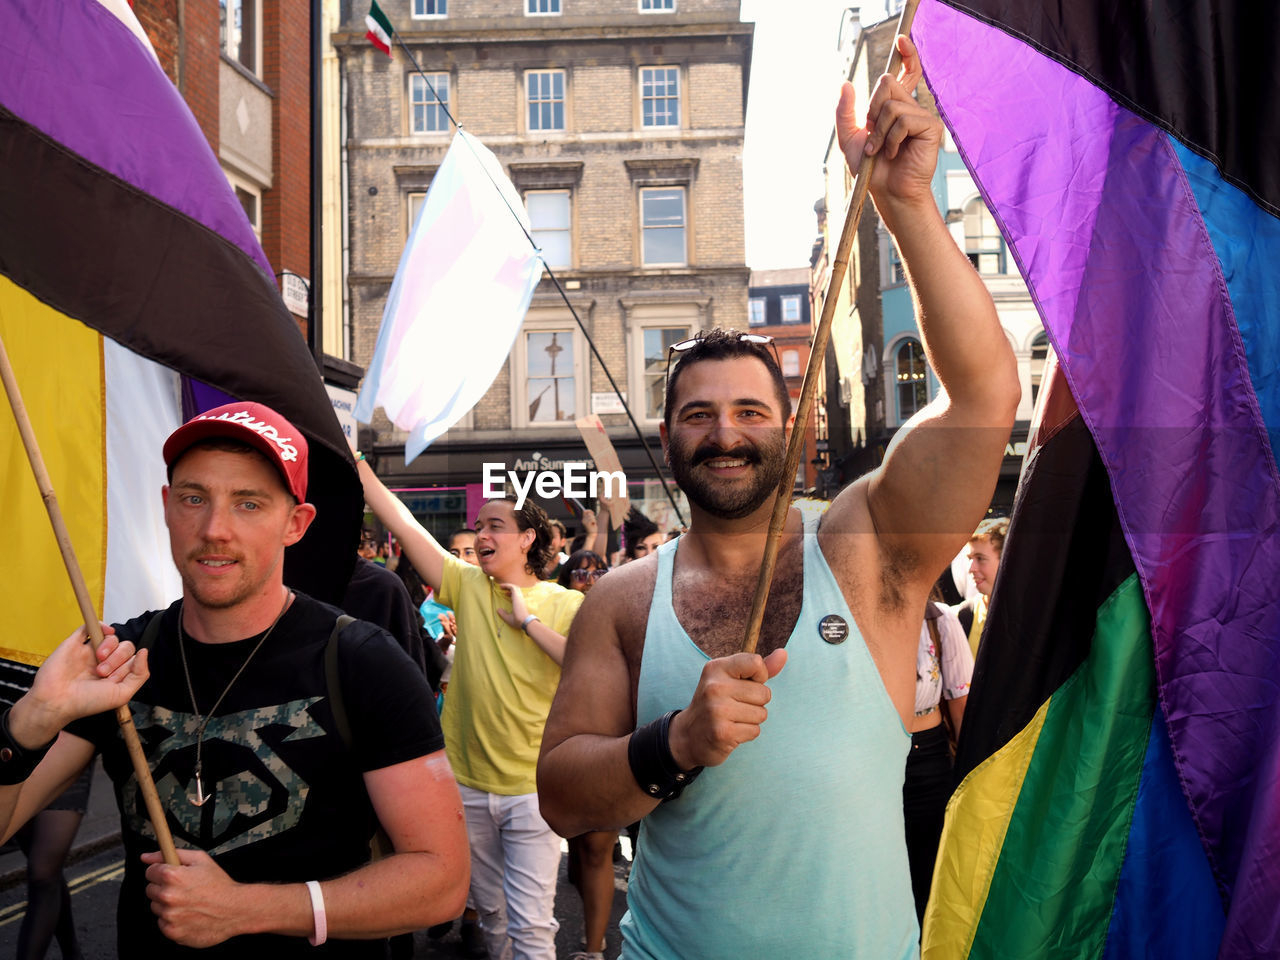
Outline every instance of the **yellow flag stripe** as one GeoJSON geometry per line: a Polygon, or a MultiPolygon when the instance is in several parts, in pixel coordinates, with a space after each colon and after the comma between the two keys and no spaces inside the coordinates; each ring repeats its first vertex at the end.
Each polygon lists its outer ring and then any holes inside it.
{"type": "MultiPolygon", "coordinates": [[[[98,333],[56,311],[0,275],[0,329],[74,549],[97,611],[101,612],[105,585],[106,547],[106,456],[104,442],[105,415],[102,341],[98,333]]],[[[82,620],[7,399],[0,400],[0,507],[4,516],[9,548],[0,552],[0,580],[4,585],[12,628],[0,642],[0,656],[37,664],[82,620]]]]}
{"type": "Polygon", "coordinates": [[[1016,803],[1048,712],[1048,699],[1028,724],[1002,748],[968,774],[949,802],[924,923],[922,960],[961,960],[969,954],[1016,803]]]}

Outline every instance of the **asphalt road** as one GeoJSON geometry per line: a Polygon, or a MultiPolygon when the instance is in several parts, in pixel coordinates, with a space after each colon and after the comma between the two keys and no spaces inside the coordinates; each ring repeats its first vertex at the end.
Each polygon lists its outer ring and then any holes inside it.
{"type": "MultiPolygon", "coordinates": [[[[123,869],[123,851],[117,843],[71,866],[65,872],[72,895],[72,909],[80,946],[86,960],[112,960],[115,956],[115,910],[123,869]]],[[[565,860],[562,861],[558,886],[556,911],[561,927],[557,935],[557,956],[563,958],[581,947],[581,904],[576,892],[565,879],[565,860]]],[[[0,892],[0,956],[15,956],[18,934],[26,903],[26,887],[18,878],[0,892]]],[[[430,940],[422,930],[415,935],[415,958],[434,960],[455,960],[462,956],[457,923],[451,931],[439,940],[430,940]]],[[[616,868],[617,890],[613,920],[607,938],[606,958],[617,958],[619,947],[617,924],[624,909],[626,863],[616,868]]],[[[49,957],[60,956],[56,945],[50,948],[49,957]]]]}
{"type": "MultiPolygon", "coordinates": [[[[93,785],[90,806],[65,873],[72,896],[72,910],[80,946],[86,960],[108,960],[115,957],[115,910],[123,869],[123,851],[116,838],[118,828],[110,786],[99,769],[93,785]]],[[[25,914],[26,898],[22,854],[5,849],[0,851],[0,957],[14,957],[21,920],[25,914]]],[[[562,858],[557,888],[556,914],[561,926],[556,938],[559,959],[581,949],[582,931],[581,900],[566,879],[567,856],[562,858]]],[[[422,930],[415,935],[415,959],[452,960],[462,956],[457,924],[440,940],[430,940],[422,930]]],[[[625,908],[627,861],[615,865],[615,903],[605,951],[607,960],[616,959],[620,946],[617,925],[625,908]]],[[[56,945],[49,950],[48,957],[60,956],[56,945]]],[[[629,850],[624,837],[623,850],[629,850]]]]}

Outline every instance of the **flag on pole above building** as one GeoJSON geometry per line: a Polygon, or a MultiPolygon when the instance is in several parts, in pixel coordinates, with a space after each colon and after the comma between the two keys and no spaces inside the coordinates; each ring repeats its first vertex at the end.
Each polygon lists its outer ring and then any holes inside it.
{"type": "Polygon", "coordinates": [[[1040,417],[1017,500],[966,714],[957,763],[964,778],[951,802],[923,938],[926,957],[1243,958],[1280,956],[1280,489],[1276,460],[1280,412],[1280,74],[1273,66],[1280,7],[1227,0],[1122,4],[1097,0],[923,0],[912,29],[937,106],[1018,263],[1061,365],[1057,415],[1040,417]]]}
{"type": "Polygon", "coordinates": [[[404,452],[408,464],[481,399],[506,361],[542,273],[542,262],[530,238],[528,217],[520,197],[495,156],[477,140],[459,129],[429,189],[401,258],[384,310],[374,355],[361,387],[354,415],[367,424],[379,405],[396,426],[410,433],[404,452]]]}
{"type": "MultiPolygon", "coordinates": [[[[268,403],[306,433],[311,446],[309,499],[319,508],[316,524],[286,555],[286,582],[323,598],[341,598],[358,538],[362,499],[350,455],[311,354],[279,295],[268,260],[195,119],[144,41],[96,0],[10,0],[0,5],[0,328],[96,606],[109,621],[168,604],[180,591],[162,519],[160,491],[166,479],[160,444],[184,417],[183,396],[210,395],[209,407],[225,396],[268,403]]],[[[13,548],[0,555],[8,614],[24,627],[0,642],[0,655],[36,662],[77,626],[80,616],[6,402],[0,403],[0,507],[13,548]]]]}
{"type": "Polygon", "coordinates": [[[387,55],[391,56],[391,46],[394,29],[390,21],[377,4],[376,0],[372,0],[370,10],[366,17],[366,23],[369,29],[366,35],[370,41],[387,55]]]}

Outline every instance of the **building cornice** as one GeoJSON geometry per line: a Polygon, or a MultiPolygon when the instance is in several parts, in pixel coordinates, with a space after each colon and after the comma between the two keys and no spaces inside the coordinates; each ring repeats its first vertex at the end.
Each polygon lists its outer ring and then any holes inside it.
{"type": "MultiPolygon", "coordinates": [[[[675,21],[657,21],[651,16],[633,17],[586,17],[558,18],[553,26],[544,19],[532,25],[527,18],[498,18],[463,21],[434,20],[431,27],[398,29],[399,38],[408,46],[476,45],[506,45],[531,44],[542,46],[554,43],[590,43],[628,41],[644,43],[664,42],[713,41],[723,49],[727,40],[750,45],[754,32],[754,23],[716,19],[703,22],[675,21]]],[[[331,33],[332,45],[341,52],[372,49],[365,33],[358,30],[331,33]]]]}

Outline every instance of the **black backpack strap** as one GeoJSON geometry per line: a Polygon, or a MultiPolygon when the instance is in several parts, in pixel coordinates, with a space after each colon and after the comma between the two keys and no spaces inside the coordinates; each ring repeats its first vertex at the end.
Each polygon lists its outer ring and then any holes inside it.
{"type": "MultiPolygon", "coordinates": [[[[338,733],[346,750],[351,751],[354,740],[342,692],[342,687],[338,661],[339,635],[350,624],[357,619],[343,613],[337,619],[326,646],[325,655],[325,678],[331,710],[338,733]]],[[[375,861],[382,859],[394,853],[394,846],[380,823],[376,823],[375,833],[370,842],[371,859],[375,861]]]]}
{"type": "Polygon", "coordinates": [[[158,611],[148,622],[141,636],[135,645],[137,650],[149,649],[153,647],[159,635],[161,623],[164,611],[158,611]]]}
{"type": "Polygon", "coordinates": [[[957,615],[966,636],[970,633],[974,619],[974,606],[972,600],[967,600],[957,609],[957,615]]]}
{"type": "Polygon", "coordinates": [[[338,660],[339,634],[356,619],[343,613],[337,619],[326,646],[325,655],[325,680],[332,713],[338,733],[345,747],[349,752],[353,743],[353,737],[343,695],[338,660]]]}

